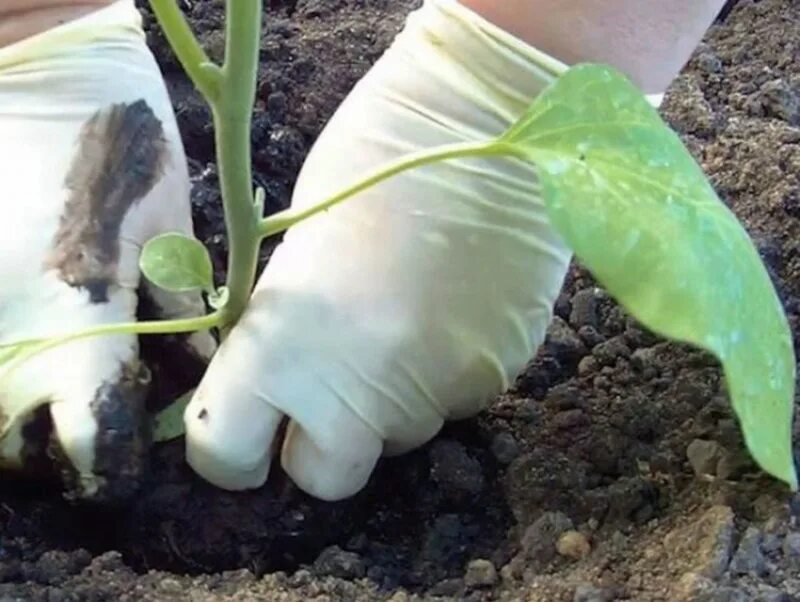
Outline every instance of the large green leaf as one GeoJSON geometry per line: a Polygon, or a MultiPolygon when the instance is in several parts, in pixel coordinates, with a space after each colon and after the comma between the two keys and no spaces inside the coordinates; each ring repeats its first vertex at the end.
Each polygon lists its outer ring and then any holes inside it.
{"type": "Polygon", "coordinates": [[[780,300],[752,241],[730,210],[721,202],[696,161],[638,89],[614,69],[595,65],[574,66],[542,93],[523,118],[500,140],[535,163],[550,220],[583,264],[631,314],[650,329],[666,337],[692,344],[715,354],[723,367],[733,405],[752,456],[764,470],[797,489],[791,437],[795,380],[795,360],[790,331],[780,300]]]}

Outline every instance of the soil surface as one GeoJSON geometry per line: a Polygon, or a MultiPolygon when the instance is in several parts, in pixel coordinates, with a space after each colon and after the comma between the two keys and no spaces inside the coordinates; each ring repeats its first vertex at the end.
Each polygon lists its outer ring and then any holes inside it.
{"type": "MultiPolygon", "coordinates": [[[[365,492],[340,504],[321,503],[301,494],[277,469],[263,490],[241,494],[223,493],[201,482],[184,464],[180,440],[155,448],[151,481],[131,506],[113,509],[75,507],[61,500],[58,489],[2,481],[0,493],[0,600],[210,600],[502,600],[600,602],[616,601],[800,601],[800,504],[781,485],[759,473],[746,454],[715,362],[703,353],[664,341],[643,330],[617,306],[579,265],[573,266],[546,343],[514,388],[477,419],[448,425],[432,443],[406,456],[381,462],[365,492]]],[[[797,331],[800,306],[800,5],[794,0],[742,0],[716,24],[666,98],[662,111],[707,171],[720,194],[755,237],[797,331]]],[[[270,212],[286,207],[293,182],[312,141],[345,95],[387,46],[416,0],[278,0],[267,4],[253,142],[257,183],[265,188],[270,212]]],[[[151,44],[168,79],[193,170],[196,226],[223,269],[225,241],[214,163],[212,127],[208,110],[184,77],[143,3],[151,44]]],[[[212,57],[222,54],[222,1],[194,0],[181,2],[212,57]]]]}

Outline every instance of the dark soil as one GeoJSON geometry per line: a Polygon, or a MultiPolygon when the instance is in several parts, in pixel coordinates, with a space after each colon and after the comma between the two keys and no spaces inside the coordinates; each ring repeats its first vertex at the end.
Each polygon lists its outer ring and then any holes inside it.
{"type": "MultiPolygon", "coordinates": [[[[435,441],[408,456],[381,462],[366,491],[343,503],[320,503],[302,494],[277,470],[261,491],[233,495],[205,485],[184,465],[180,441],[155,448],[151,480],[132,505],[116,509],[80,508],[62,502],[58,491],[3,482],[0,494],[0,600],[405,600],[420,599],[558,601],[800,601],[800,506],[781,485],[759,473],[746,454],[715,362],[705,354],[656,338],[635,324],[577,264],[568,278],[547,343],[514,388],[479,418],[447,426],[435,441]]],[[[704,166],[721,196],[743,221],[762,251],[797,333],[800,294],[800,5],[794,0],[742,0],[712,30],[668,95],[662,111],[704,166]]],[[[292,0],[269,2],[262,48],[263,61],[253,135],[257,183],[265,188],[270,212],[286,206],[294,179],[311,143],[342,98],[386,47],[416,0],[292,0]]],[[[219,271],[224,267],[225,246],[209,112],[186,80],[146,9],[151,42],[170,84],[195,179],[194,204],[198,231],[213,250],[219,271]]],[[[192,0],[188,13],[211,54],[220,57],[223,2],[192,0]]]]}

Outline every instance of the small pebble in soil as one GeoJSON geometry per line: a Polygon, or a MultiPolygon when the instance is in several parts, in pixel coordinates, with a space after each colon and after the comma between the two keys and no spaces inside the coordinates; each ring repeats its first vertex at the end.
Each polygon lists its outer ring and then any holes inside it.
{"type": "Polygon", "coordinates": [[[545,403],[552,408],[560,410],[568,410],[578,408],[583,408],[588,405],[583,393],[575,386],[571,384],[560,384],[551,388],[548,392],[545,399],[545,403]]]}
{"type": "Polygon", "coordinates": [[[755,599],[756,602],[793,602],[793,598],[786,593],[774,587],[763,584],[758,587],[757,595],[755,599]]]}
{"type": "Polygon", "coordinates": [[[754,115],[780,119],[792,125],[800,125],[800,95],[797,89],[791,87],[788,82],[778,79],[763,84],[756,98],[748,104],[749,111],[754,115]]]}
{"type": "Polygon", "coordinates": [[[432,480],[439,484],[444,494],[450,497],[459,497],[463,494],[477,495],[484,489],[485,483],[481,464],[475,459],[469,456],[465,447],[459,442],[453,440],[441,439],[433,443],[430,450],[431,467],[430,472],[432,480]]]}
{"type": "Polygon", "coordinates": [[[578,364],[578,372],[579,376],[586,376],[595,373],[600,368],[599,363],[594,356],[589,355],[582,358],[578,364]]]}
{"type": "Polygon", "coordinates": [[[611,602],[617,599],[619,592],[611,588],[603,588],[588,584],[584,584],[578,586],[575,590],[573,596],[573,602],[611,602]]]}
{"type": "Polygon", "coordinates": [[[590,423],[590,418],[586,415],[582,409],[572,409],[557,413],[554,417],[551,422],[552,427],[557,430],[567,430],[586,425],[590,423]]]}
{"type": "Polygon", "coordinates": [[[491,450],[498,461],[502,464],[508,464],[514,460],[520,453],[520,448],[519,444],[512,434],[507,432],[501,432],[494,436],[491,443],[491,450]]]}
{"type": "Polygon", "coordinates": [[[570,530],[563,533],[559,538],[556,545],[557,552],[562,556],[576,560],[584,559],[591,551],[591,544],[584,534],[575,530],[570,530]]]}
{"type": "Polygon", "coordinates": [[[498,576],[497,571],[494,565],[491,561],[484,559],[476,559],[469,562],[464,579],[464,583],[467,588],[490,587],[496,584],[498,580],[498,576]]]}
{"type": "Polygon", "coordinates": [[[631,356],[631,351],[626,342],[624,336],[620,335],[612,338],[604,342],[594,346],[592,350],[592,354],[598,361],[600,365],[612,365],[618,357],[627,358],[631,356]]]}
{"type": "Polygon", "coordinates": [[[577,334],[566,321],[555,315],[548,329],[545,344],[546,349],[553,355],[558,358],[568,361],[575,361],[585,354],[587,350],[585,346],[577,334]]]}
{"type": "Polygon", "coordinates": [[[783,544],[783,552],[786,557],[796,560],[800,560],[800,532],[790,532],[785,537],[783,544]]]}
{"type": "Polygon", "coordinates": [[[337,546],[330,546],[322,551],[322,552],[313,564],[314,571],[319,575],[325,575],[347,579],[361,578],[366,574],[366,568],[364,562],[360,555],[353,552],[348,552],[343,550],[337,546]]]}
{"type": "Polygon", "coordinates": [[[675,558],[690,559],[693,564],[691,572],[705,578],[716,579],[723,575],[729,565],[733,548],[734,514],[730,506],[716,505],[708,509],[698,520],[676,529],[664,537],[664,548],[675,558]]]}
{"type": "Polygon", "coordinates": [[[428,593],[433,596],[450,597],[460,597],[460,595],[463,591],[465,585],[463,579],[459,578],[451,578],[440,581],[430,589],[428,593]]]}
{"type": "Polygon", "coordinates": [[[764,574],[766,570],[766,563],[765,558],[761,549],[762,533],[758,528],[750,526],[746,530],[732,559],[730,565],[730,570],[736,574],[749,574],[757,576],[764,574]]]}
{"type": "Polygon", "coordinates": [[[712,602],[752,602],[751,597],[741,589],[717,584],[712,580],[699,574],[690,572],[683,575],[673,588],[672,596],[667,599],[685,602],[705,601],[712,602]]]}
{"type": "Polygon", "coordinates": [[[708,475],[715,476],[724,479],[730,476],[730,463],[728,460],[728,450],[716,441],[711,440],[695,439],[688,446],[686,452],[688,460],[695,474],[699,476],[708,475]]]}
{"type": "Polygon", "coordinates": [[[569,321],[574,327],[590,326],[597,327],[599,323],[599,302],[603,295],[598,288],[579,290],[572,298],[572,308],[569,321]]]}
{"type": "Polygon", "coordinates": [[[583,342],[589,347],[594,347],[604,341],[605,339],[597,330],[594,326],[585,325],[579,328],[578,334],[583,342]]]}
{"type": "Polygon", "coordinates": [[[527,528],[522,537],[521,546],[526,556],[531,559],[542,563],[546,563],[553,559],[557,553],[556,544],[560,536],[565,532],[573,529],[573,523],[566,515],[560,512],[546,512],[527,528]]]}
{"type": "Polygon", "coordinates": [[[694,61],[700,70],[710,74],[719,73],[722,69],[722,63],[718,56],[712,51],[708,50],[704,50],[696,53],[694,61]]]}

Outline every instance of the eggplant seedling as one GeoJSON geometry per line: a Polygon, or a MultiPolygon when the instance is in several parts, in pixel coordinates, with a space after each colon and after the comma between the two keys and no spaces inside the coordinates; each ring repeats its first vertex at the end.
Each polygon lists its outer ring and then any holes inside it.
{"type": "MultiPolygon", "coordinates": [[[[0,379],[33,354],[77,338],[123,332],[150,334],[186,332],[216,327],[224,337],[245,310],[255,279],[259,244],[267,237],[283,231],[399,173],[432,163],[467,156],[498,156],[527,162],[540,184],[549,219],[576,256],[619,303],[643,325],[661,336],[692,345],[712,353],[722,365],[730,398],[750,453],[763,470],[797,490],[791,435],[796,367],[789,325],[774,286],[747,232],[717,195],[695,159],[644,96],[624,75],[605,65],[581,64],[564,70],[507,132],[495,139],[431,148],[385,165],[311,208],[289,209],[264,218],[263,195],[251,188],[250,117],[254,102],[262,5],[260,0],[227,1],[225,63],[221,66],[213,64],[195,39],[174,0],[150,0],[156,16],[183,67],[212,108],[229,250],[226,285],[216,287],[206,249],[198,242],[173,233],[153,239],[145,246],[141,258],[141,271],[158,286],[173,290],[204,289],[214,312],[196,319],[109,325],[56,338],[25,341],[0,347],[0,379]]],[[[171,407],[159,423],[162,438],[174,435],[169,417],[181,414],[171,407]]],[[[9,419],[3,428],[33,409],[28,407],[2,408],[9,419]]]]}

